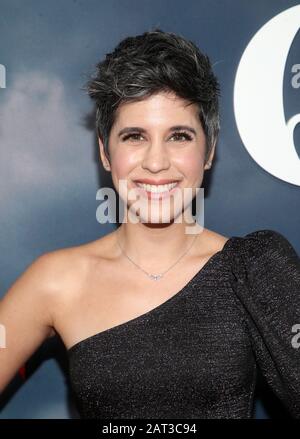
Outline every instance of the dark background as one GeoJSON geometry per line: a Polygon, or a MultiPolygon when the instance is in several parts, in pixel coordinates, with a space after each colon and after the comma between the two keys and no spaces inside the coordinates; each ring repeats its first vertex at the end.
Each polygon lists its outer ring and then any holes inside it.
{"type": "MultiPolygon", "coordinates": [[[[205,181],[205,227],[226,235],[243,235],[254,230],[267,228],[280,231],[300,253],[300,232],[299,185],[275,177],[257,164],[243,144],[236,124],[233,103],[233,91],[235,76],[242,54],[250,40],[259,29],[276,15],[300,3],[286,0],[186,0],[84,0],[51,0],[0,0],[0,63],[6,67],[6,88],[0,89],[0,188],[1,206],[0,229],[1,267],[1,295],[36,257],[45,252],[90,241],[112,231],[114,224],[99,224],[96,219],[96,210],[99,204],[95,196],[99,187],[109,185],[99,161],[94,132],[89,123],[93,105],[81,88],[97,62],[113,49],[118,42],[126,36],[139,34],[154,27],[181,34],[195,42],[210,58],[221,85],[221,132],[209,181],[205,181]]],[[[68,418],[76,416],[68,385],[66,355],[61,340],[55,339],[44,343],[26,365],[26,375],[18,374],[2,397],[0,418],[68,418]]],[[[299,112],[300,89],[291,87],[291,66],[300,62],[299,37],[297,33],[287,54],[284,82],[281,86],[284,93],[284,108],[286,120],[299,112]]],[[[256,403],[256,418],[285,417],[283,407],[259,378],[256,403]]],[[[294,132],[295,148],[300,151],[299,125],[294,132]]],[[[284,31],[284,25],[281,32],[274,35],[274,47],[279,43],[284,31]]],[[[249,112],[249,123],[255,131],[255,121],[249,112]]],[[[273,137],[266,132],[266,142],[273,137]]],[[[296,11],[300,24],[299,5],[296,11]]]]}

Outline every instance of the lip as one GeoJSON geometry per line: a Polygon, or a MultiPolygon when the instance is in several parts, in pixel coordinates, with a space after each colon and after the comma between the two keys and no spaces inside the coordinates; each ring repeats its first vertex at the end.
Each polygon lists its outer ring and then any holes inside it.
{"type": "MultiPolygon", "coordinates": [[[[170,197],[177,189],[179,185],[180,181],[171,181],[172,184],[172,182],[176,182],[177,184],[170,190],[164,191],[166,192],[155,193],[147,191],[143,188],[138,186],[137,183],[143,183],[145,182],[143,181],[139,181],[139,180],[134,182],[136,188],[138,192],[142,195],[146,197],[150,200],[161,200],[170,197]]],[[[159,183],[162,184],[168,184],[166,183],[159,183]]],[[[146,184],[151,184],[149,183],[144,183],[146,184]]]]}

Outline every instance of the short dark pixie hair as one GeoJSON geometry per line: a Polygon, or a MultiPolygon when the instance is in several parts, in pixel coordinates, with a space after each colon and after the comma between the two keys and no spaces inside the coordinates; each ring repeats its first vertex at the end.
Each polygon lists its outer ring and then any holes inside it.
{"type": "Polygon", "coordinates": [[[194,43],[177,34],[163,31],[157,28],[139,35],[125,38],[119,43],[112,53],[107,53],[105,59],[96,65],[96,71],[86,84],[85,88],[91,98],[95,100],[96,106],[96,125],[97,133],[104,145],[105,153],[109,158],[109,134],[114,123],[118,104],[125,102],[139,101],[156,93],[164,91],[171,92],[184,99],[199,106],[199,118],[206,137],[206,149],[205,160],[206,162],[214,143],[217,139],[220,127],[218,97],[220,93],[219,83],[212,70],[208,55],[202,53],[194,43]]]}

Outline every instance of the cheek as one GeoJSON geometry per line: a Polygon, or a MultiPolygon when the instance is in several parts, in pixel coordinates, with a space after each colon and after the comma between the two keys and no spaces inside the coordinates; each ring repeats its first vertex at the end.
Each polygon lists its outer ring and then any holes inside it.
{"type": "Polygon", "coordinates": [[[187,154],[180,157],[178,157],[177,163],[178,167],[185,176],[190,180],[197,180],[201,175],[203,171],[203,157],[201,153],[197,150],[192,153],[187,154]]]}
{"type": "Polygon", "coordinates": [[[134,159],[134,154],[122,153],[120,151],[112,157],[112,172],[115,177],[119,179],[128,177],[128,175],[134,167],[136,162],[136,159],[134,159]]]}

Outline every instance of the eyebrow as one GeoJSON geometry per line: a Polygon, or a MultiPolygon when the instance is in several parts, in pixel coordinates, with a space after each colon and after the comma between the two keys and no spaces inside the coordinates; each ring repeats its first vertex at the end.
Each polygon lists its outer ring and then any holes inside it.
{"type": "MultiPolygon", "coordinates": [[[[119,137],[123,134],[133,132],[137,132],[146,133],[146,131],[144,128],[138,127],[125,127],[118,132],[118,137],[119,137]]],[[[195,135],[197,134],[195,129],[187,125],[176,125],[171,127],[170,127],[169,131],[181,130],[185,130],[190,132],[194,134],[195,135]]]]}

